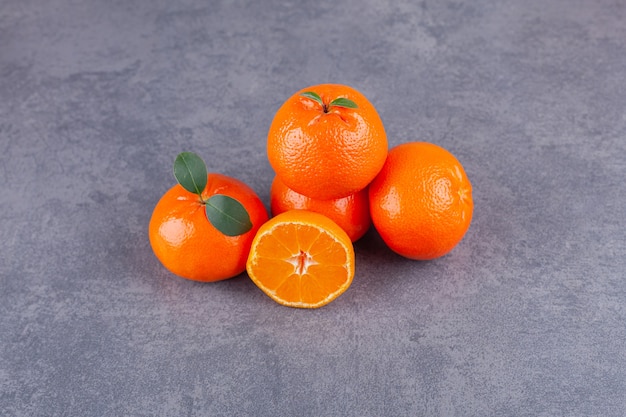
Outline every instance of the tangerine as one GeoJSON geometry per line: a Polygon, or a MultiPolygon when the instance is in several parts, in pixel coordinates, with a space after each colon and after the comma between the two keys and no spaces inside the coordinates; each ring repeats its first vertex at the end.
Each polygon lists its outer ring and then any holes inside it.
{"type": "Polygon", "coordinates": [[[370,210],[373,224],[387,245],[395,252],[405,257],[420,260],[428,260],[443,256],[452,250],[462,239],[469,227],[473,211],[472,186],[460,162],[447,150],[437,145],[424,142],[412,142],[399,145],[390,150],[385,165],[369,187],[370,210]]]}
{"type": "Polygon", "coordinates": [[[247,272],[254,283],[267,295],[280,305],[302,308],[317,308],[328,304],[347,290],[351,283],[355,272],[355,256],[353,246],[346,232],[329,218],[321,214],[305,210],[290,210],[274,217],[260,227],[253,241],[247,263],[247,272]]]}
{"type": "MultiPolygon", "coordinates": [[[[149,238],[151,246],[156,256],[166,269],[179,276],[187,279],[206,282],[218,281],[233,277],[243,272],[253,238],[261,225],[268,220],[268,214],[261,200],[249,186],[234,178],[216,173],[205,172],[207,182],[200,195],[189,191],[180,184],[175,185],[166,192],[156,204],[149,223],[149,238]],[[244,233],[227,235],[212,224],[207,217],[206,206],[216,196],[233,199],[243,207],[249,216],[249,230],[244,233]]],[[[221,207],[222,213],[229,210],[221,207]]]]}
{"type": "Polygon", "coordinates": [[[361,238],[367,231],[371,224],[371,219],[369,209],[369,202],[367,188],[346,197],[330,200],[317,200],[303,195],[289,188],[276,176],[271,184],[270,197],[271,212],[274,216],[289,210],[297,209],[313,211],[325,215],[338,224],[348,235],[353,243],[361,238]]]}
{"type": "Polygon", "coordinates": [[[278,176],[292,190],[314,199],[325,200],[347,197],[365,188],[373,179],[383,166],[388,150],[387,138],[382,121],[374,107],[363,94],[351,87],[338,84],[321,84],[303,89],[291,96],[276,112],[268,133],[267,150],[269,162],[278,176]]]}

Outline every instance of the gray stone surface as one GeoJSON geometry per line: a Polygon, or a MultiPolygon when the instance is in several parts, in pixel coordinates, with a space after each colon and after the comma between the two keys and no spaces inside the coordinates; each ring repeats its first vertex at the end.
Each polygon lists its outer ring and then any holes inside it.
{"type": "Polygon", "coordinates": [[[626,346],[626,5],[618,0],[342,1],[146,1],[2,0],[0,7],[0,416],[626,416],[626,346]],[[357,268],[353,286],[335,302],[314,312],[280,307],[258,290],[245,274],[223,283],[200,284],[173,277],[158,264],[147,241],[147,223],[159,196],[175,182],[170,169],[176,153],[190,149],[205,157],[211,169],[247,181],[268,205],[272,172],[265,154],[265,136],[275,109],[297,89],[323,82],[348,83],[366,94],[378,109],[388,131],[390,146],[417,139],[436,143],[452,151],[464,165],[474,187],[475,215],[467,236],[451,254],[431,262],[412,262],[390,253],[374,230],[356,244],[357,268]]]}

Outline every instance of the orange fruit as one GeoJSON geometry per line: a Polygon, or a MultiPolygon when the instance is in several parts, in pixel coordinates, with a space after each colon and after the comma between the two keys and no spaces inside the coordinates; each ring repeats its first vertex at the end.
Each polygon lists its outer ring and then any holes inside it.
{"type": "Polygon", "coordinates": [[[363,189],[370,183],[383,166],[388,150],[388,145],[384,126],[376,110],[363,94],[348,86],[336,84],[323,84],[305,88],[291,96],[277,111],[269,129],[267,145],[268,159],[275,172],[288,187],[299,193],[312,198],[324,200],[346,197],[363,189]]]}
{"type": "Polygon", "coordinates": [[[306,210],[292,210],[277,215],[260,227],[253,241],[247,263],[247,272],[254,283],[266,294],[279,304],[292,307],[313,308],[324,306],[346,291],[353,279],[355,268],[355,258],[353,246],[346,232],[324,215],[306,210]]]}
{"type": "Polygon", "coordinates": [[[369,202],[367,188],[346,197],[332,200],[317,200],[303,195],[289,188],[276,176],[271,184],[270,197],[271,211],[274,216],[287,211],[296,209],[313,211],[322,214],[326,216],[338,224],[348,235],[353,243],[363,236],[367,231],[371,224],[371,220],[369,210],[369,202]]]}
{"type": "Polygon", "coordinates": [[[462,239],[469,227],[473,210],[472,187],[460,162],[449,152],[440,146],[423,142],[413,142],[399,145],[391,149],[383,168],[369,187],[370,209],[373,223],[384,241],[392,250],[405,257],[420,260],[434,259],[450,252],[462,239]]]}
{"type": "Polygon", "coordinates": [[[245,266],[251,244],[258,229],[269,217],[262,202],[252,189],[244,183],[234,178],[215,173],[206,174],[207,182],[200,194],[192,193],[178,184],[169,189],[156,204],[149,225],[149,240],[155,254],[164,267],[178,276],[192,280],[208,282],[221,280],[233,277],[245,271],[245,266]],[[206,205],[211,203],[210,198],[216,196],[227,196],[240,203],[249,215],[250,227],[248,231],[239,235],[229,236],[217,229],[207,218],[206,205]]]}

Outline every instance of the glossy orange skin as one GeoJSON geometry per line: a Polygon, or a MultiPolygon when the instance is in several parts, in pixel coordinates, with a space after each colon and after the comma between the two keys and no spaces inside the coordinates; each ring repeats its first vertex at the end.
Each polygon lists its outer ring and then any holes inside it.
{"type": "Polygon", "coordinates": [[[369,202],[367,188],[346,197],[332,200],[317,200],[303,195],[289,188],[278,177],[274,177],[270,192],[270,202],[272,215],[274,216],[287,211],[296,209],[313,211],[325,215],[339,225],[348,235],[353,243],[363,236],[367,231],[371,224],[371,219],[369,211],[369,202]]]}
{"type": "Polygon", "coordinates": [[[369,187],[370,208],[373,224],[387,245],[395,252],[405,257],[418,260],[428,260],[440,257],[451,251],[462,239],[469,227],[473,211],[472,187],[461,164],[450,152],[436,145],[424,142],[412,142],[399,145],[391,149],[384,167],[369,187]]]}
{"type": "Polygon", "coordinates": [[[220,174],[210,173],[202,197],[203,201],[216,194],[223,194],[238,200],[247,210],[253,225],[252,229],[241,235],[232,237],[224,235],[211,224],[207,218],[204,205],[197,194],[191,193],[178,184],[174,186],[164,194],[155,207],[149,225],[149,237],[152,248],[156,256],[165,267],[174,274],[187,279],[206,282],[224,280],[240,274],[245,270],[246,262],[252,241],[259,227],[268,220],[268,213],[261,200],[251,188],[239,180],[220,174]]]}
{"type": "Polygon", "coordinates": [[[382,168],[388,151],[387,137],[382,121],[374,107],[363,94],[348,86],[336,84],[324,84],[305,88],[291,96],[277,111],[269,129],[267,145],[268,159],[275,172],[288,187],[297,192],[312,198],[323,200],[334,199],[349,196],[365,188],[382,168]],[[330,106],[327,113],[318,102],[299,94],[312,91],[318,94],[326,106],[335,99],[340,97],[349,99],[355,102],[359,108],[353,109],[335,106],[330,106]]]}

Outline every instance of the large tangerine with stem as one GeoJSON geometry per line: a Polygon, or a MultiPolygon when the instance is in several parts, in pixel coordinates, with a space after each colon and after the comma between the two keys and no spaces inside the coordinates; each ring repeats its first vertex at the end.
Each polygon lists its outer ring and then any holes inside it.
{"type": "Polygon", "coordinates": [[[321,200],[342,198],[364,189],[373,179],[383,166],[388,150],[387,136],[382,121],[374,107],[363,94],[351,87],[338,84],[322,84],[305,88],[291,96],[276,112],[268,133],[267,147],[268,159],[276,174],[289,188],[308,197],[321,200]]]}

